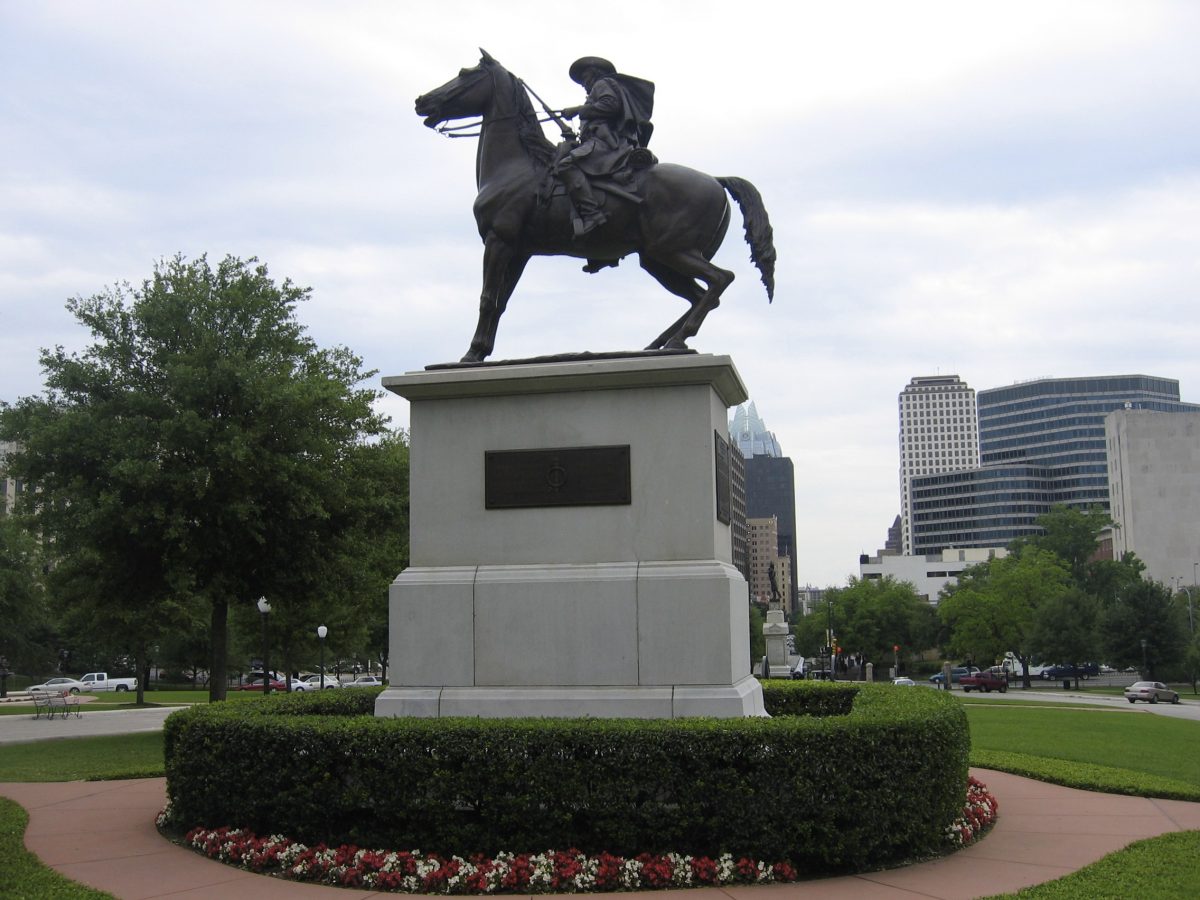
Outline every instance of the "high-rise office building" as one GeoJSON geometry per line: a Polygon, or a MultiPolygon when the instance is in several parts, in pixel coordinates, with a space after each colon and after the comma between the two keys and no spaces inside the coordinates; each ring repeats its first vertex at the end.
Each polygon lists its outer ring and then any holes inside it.
{"type": "Polygon", "coordinates": [[[913,555],[912,508],[911,485],[915,477],[978,467],[980,463],[979,442],[975,391],[955,375],[914,377],[898,396],[901,505],[900,545],[903,555],[913,555]]]}
{"type": "Polygon", "coordinates": [[[778,531],[778,555],[787,559],[789,564],[789,588],[785,595],[786,608],[794,610],[796,603],[795,581],[797,570],[796,523],[794,470],[791,460],[783,455],[782,449],[774,434],[768,431],[753,402],[736,409],[730,424],[731,439],[741,453],[745,464],[745,513],[747,520],[775,517],[778,531]]]}
{"type": "Polygon", "coordinates": [[[749,584],[751,600],[758,603],[767,604],[773,601],[773,591],[778,591],[779,601],[786,604],[792,593],[790,560],[779,553],[778,524],[775,516],[761,518],[747,518],[747,525],[749,565],[750,573],[749,584]],[[770,580],[774,574],[774,587],[770,580]]]}
{"type": "Polygon", "coordinates": [[[754,456],[745,459],[746,471],[746,509],[747,521],[772,517],[777,520],[778,555],[789,559],[791,574],[791,587],[786,596],[787,609],[795,609],[795,585],[797,552],[794,471],[791,459],[786,457],[754,456]]]}
{"type": "Polygon", "coordinates": [[[1112,533],[1114,559],[1132,551],[1146,565],[1145,576],[1196,592],[1200,570],[1200,412],[1167,414],[1122,408],[1110,413],[1105,420],[1109,472],[1110,514],[1114,522],[1112,533]]]}
{"type": "Polygon", "coordinates": [[[913,476],[909,488],[912,529],[911,555],[934,554],[948,548],[1005,546],[1015,538],[1040,533],[1035,520],[1058,504],[1083,509],[1096,505],[1108,509],[1108,468],[1104,424],[1105,415],[1120,408],[1167,412],[1200,411],[1200,406],[1180,402],[1177,380],[1138,375],[1039,380],[977,392],[981,466],[964,470],[913,476]]]}
{"type": "Polygon", "coordinates": [[[736,409],[730,424],[730,435],[733,442],[747,459],[756,456],[782,457],[782,450],[773,432],[768,431],[753,402],[747,406],[739,405],[736,409]]]}

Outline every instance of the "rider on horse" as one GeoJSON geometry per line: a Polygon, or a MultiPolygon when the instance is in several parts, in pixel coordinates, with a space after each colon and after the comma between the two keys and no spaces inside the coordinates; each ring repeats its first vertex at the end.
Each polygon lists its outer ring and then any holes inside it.
{"type": "Polygon", "coordinates": [[[569,71],[570,78],[588,91],[584,105],[561,110],[565,118],[580,117],[580,133],[578,142],[564,142],[552,169],[565,185],[578,215],[574,223],[575,237],[581,237],[608,221],[594,197],[589,178],[604,177],[629,180],[629,169],[639,161],[630,157],[637,149],[646,147],[653,129],[649,120],[653,109],[653,82],[617,73],[612,63],[600,57],[583,57],[572,64],[569,71]]]}

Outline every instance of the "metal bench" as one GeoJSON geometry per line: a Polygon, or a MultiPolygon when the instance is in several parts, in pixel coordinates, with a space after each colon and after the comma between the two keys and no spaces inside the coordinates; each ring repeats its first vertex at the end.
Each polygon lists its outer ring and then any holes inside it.
{"type": "Polygon", "coordinates": [[[67,691],[51,694],[50,699],[52,711],[60,711],[61,717],[66,719],[73,711],[77,718],[81,718],[80,703],[77,697],[70,695],[67,691]]]}
{"type": "Polygon", "coordinates": [[[53,718],[54,714],[54,708],[51,702],[51,696],[43,692],[36,692],[32,695],[35,708],[35,720],[44,717],[48,719],[53,718]]]}

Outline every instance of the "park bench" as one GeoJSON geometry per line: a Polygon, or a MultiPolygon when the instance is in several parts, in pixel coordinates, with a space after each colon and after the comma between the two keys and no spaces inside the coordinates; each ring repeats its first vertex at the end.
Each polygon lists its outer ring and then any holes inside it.
{"type": "Polygon", "coordinates": [[[42,718],[53,718],[54,712],[54,708],[51,703],[51,696],[43,692],[36,692],[32,695],[35,708],[35,719],[42,718]]]}
{"type": "Polygon", "coordinates": [[[63,718],[68,717],[73,711],[77,718],[81,718],[79,699],[65,691],[61,692],[50,694],[51,712],[60,711],[63,718]]]}

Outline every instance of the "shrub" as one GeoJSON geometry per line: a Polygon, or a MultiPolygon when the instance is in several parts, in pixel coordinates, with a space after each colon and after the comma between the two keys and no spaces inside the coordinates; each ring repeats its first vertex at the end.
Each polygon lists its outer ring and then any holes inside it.
{"type": "Polygon", "coordinates": [[[347,843],[465,854],[575,847],[590,853],[674,852],[710,856],[728,853],[791,861],[802,872],[852,870],[936,851],[963,803],[969,740],[965,715],[959,705],[939,693],[870,685],[835,686],[799,684],[769,688],[772,707],[817,710],[852,700],[847,715],[782,715],[774,718],[649,720],[557,719],[377,719],[370,715],[377,692],[358,690],[265,698],[258,703],[200,705],[171,715],[165,730],[166,766],[173,821],[187,827],[237,825],[265,834],[279,832],[309,843],[347,843]]]}
{"type": "Polygon", "coordinates": [[[767,712],[772,716],[825,716],[846,715],[851,712],[858,689],[858,683],[848,682],[808,682],[776,679],[762,681],[764,701],[767,712]]]}

